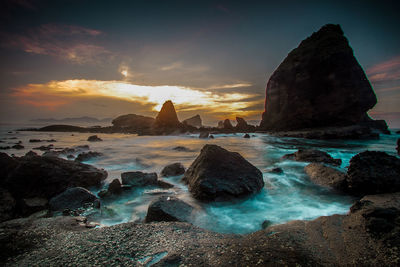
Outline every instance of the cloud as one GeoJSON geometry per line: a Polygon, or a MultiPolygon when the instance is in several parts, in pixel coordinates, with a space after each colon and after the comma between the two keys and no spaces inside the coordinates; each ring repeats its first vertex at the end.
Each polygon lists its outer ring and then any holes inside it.
{"type": "Polygon", "coordinates": [[[20,49],[28,53],[53,56],[78,64],[93,63],[97,63],[105,59],[112,57],[112,53],[103,47],[91,43],[92,39],[102,34],[102,32],[97,30],[71,25],[44,24],[36,28],[31,29],[23,34],[11,34],[3,36],[4,41],[3,45],[9,48],[15,48],[20,49]]]}
{"type": "Polygon", "coordinates": [[[368,68],[366,72],[368,76],[370,81],[373,83],[380,82],[395,81],[400,80],[400,56],[396,56],[398,57],[395,57],[390,60],[377,64],[369,68],[368,68]]]}
{"type": "Polygon", "coordinates": [[[236,88],[249,87],[253,85],[250,83],[245,82],[243,83],[227,84],[219,85],[215,85],[208,88],[209,89],[231,89],[236,88]]]}
{"type": "Polygon", "coordinates": [[[162,67],[160,69],[163,71],[168,71],[182,68],[182,64],[183,66],[182,62],[174,62],[170,64],[162,67]]]}
{"type": "Polygon", "coordinates": [[[202,111],[208,114],[218,113],[229,114],[235,114],[243,116],[255,113],[247,108],[251,106],[257,105],[258,101],[253,99],[258,99],[256,94],[242,93],[216,93],[187,87],[162,85],[160,86],[152,86],[138,85],[123,81],[78,80],[65,80],[63,81],[53,81],[42,84],[29,84],[21,87],[15,88],[12,96],[16,97],[19,103],[52,110],[67,104],[77,99],[99,97],[105,97],[125,100],[152,106],[154,111],[158,111],[166,100],[172,100],[179,111],[202,111]]]}

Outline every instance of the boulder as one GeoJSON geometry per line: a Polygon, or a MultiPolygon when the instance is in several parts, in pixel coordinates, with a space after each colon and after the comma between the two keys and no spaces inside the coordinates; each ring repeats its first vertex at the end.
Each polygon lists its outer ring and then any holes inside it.
{"type": "Polygon", "coordinates": [[[12,158],[1,152],[0,160],[4,167],[0,170],[2,176],[1,186],[9,191],[15,199],[40,197],[48,199],[56,195],[61,193],[70,187],[87,187],[100,186],[102,182],[107,176],[107,172],[96,168],[92,166],[59,158],[52,157],[28,156],[17,158],[12,158]]]}
{"type": "Polygon", "coordinates": [[[209,132],[202,132],[199,134],[199,138],[204,139],[209,137],[209,132]]]}
{"type": "Polygon", "coordinates": [[[45,198],[36,197],[32,198],[26,198],[22,199],[19,204],[20,206],[21,212],[23,216],[28,216],[37,212],[48,209],[48,200],[45,198]]]}
{"type": "Polygon", "coordinates": [[[152,222],[169,221],[190,222],[194,209],[192,206],[181,200],[175,197],[165,196],[161,196],[155,200],[149,205],[147,213],[145,220],[146,223],[152,222]]]}
{"type": "Polygon", "coordinates": [[[126,128],[132,130],[138,130],[142,129],[151,128],[155,122],[155,119],[153,118],[140,115],[132,114],[126,114],[128,115],[123,115],[116,118],[112,121],[113,126],[115,127],[122,128],[126,128]]]}
{"type": "Polygon", "coordinates": [[[121,194],[123,190],[121,184],[120,180],[119,179],[115,179],[109,184],[108,189],[107,191],[112,195],[117,195],[121,194]]]}
{"type": "Polygon", "coordinates": [[[375,194],[388,193],[400,191],[400,159],[394,156],[389,155],[385,152],[369,151],[364,151],[351,158],[346,177],[346,191],[349,193],[360,196],[370,194],[375,194]]]}
{"type": "Polygon", "coordinates": [[[135,172],[125,172],[121,174],[122,184],[125,185],[130,185],[134,187],[138,187],[152,185],[157,185],[157,174],[155,173],[146,173],[138,171],[133,171],[135,172]]]}
{"type": "Polygon", "coordinates": [[[233,127],[229,119],[225,119],[223,123],[223,128],[228,130],[232,130],[233,128],[233,127]]]}
{"type": "Polygon", "coordinates": [[[339,166],[341,165],[341,159],[335,159],[331,157],[328,153],[318,150],[314,149],[300,149],[296,152],[291,154],[287,154],[282,157],[285,159],[289,159],[297,161],[306,162],[314,162],[330,164],[332,165],[339,166]]]}
{"type": "Polygon", "coordinates": [[[62,211],[66,209],[75,210],[84,207],[89,204],[89,205],[93,205],[93,203],[97,200],[96,196],[86,189],[81,187],[74,187],[68,189],[62,193],[50,199],[49,204],[51,210],[58,211],[62,211]]]}
{"type": "Polygon", "coordinates": [[[250,136],[250,135],[246,133],[243,137],[244,138],[248,138],[249,140],[250,136]]]}
{"type": "Polygon", "coordinates": [[[261,190],[264,185],[262,172],[246,160],[238,153],[228,151],[223,148],[216,145],[212,145],[206,144],[201,150],[200,154],[191,165],[183,177],[183,181],[188,184],[189,190],[193,196],[197,199],[205,201],[215,200],[219,201],[228,200],[234,198],[244,197],[261,190]]]}
{"type": "Polygon", "coordinates": [[[180,122],[179,121],[173,104],[172,101],[168,100],[163,105],[155,120],[155,123],[156,127],[161,127],[174,128],[180,126],[180,122]]]}
{"type": "Polygon", "coordinates": [[[306,173],[307,173],[311,180],[312,181],[317,184],[322,186],[329,187],[339,190],[342,190],[344,186],[345,180],[345,176],[346,174],[338,170],[320,163],[312,163],[304,167],[306,173]]]}
{"type": "Polygon", "coordinates": [[[354,56],[353,51],[339,25],[328,24],[301,42],[299,46],[292,51],[288,55],[274,72],[268,81],[266,90],[265,111],[262,116],[260,128],[270,130],[293,130],[309,128],[358,124],[366,117],[366,112],[376,104],[377,100],[373,90],[362,68],[354,56]]]}
{"type": "Polygon", "coordinates": [[[163,168],[160,175],[163,177],[176,176],[181,175],[185,173],[185,169],[183,165],[180,163],[172,163],[174,164],[170,164],[163,168]]]}
{"type": "Polygon", "coordinates": [[[202,121],[200,115],[196,115],[192,117],[184,120],[182,122],[183,124],[188,125],[199,128],[202,127],[202,121]]]}
{"type": "Polygon", "coordinates": [[[78,155],[74,160],[78,162],[87,161],[91,159],[103,156],[103,154],[99,152],[94,152],[90,151],[88,152],[83,152],[78,155]]]}
{"type": "Polygon", "coordinates": [[[92,135],[94,136],[89,136],[87,140],[87,141],[92,142],[104,141],[96,135],[92,135]]]}

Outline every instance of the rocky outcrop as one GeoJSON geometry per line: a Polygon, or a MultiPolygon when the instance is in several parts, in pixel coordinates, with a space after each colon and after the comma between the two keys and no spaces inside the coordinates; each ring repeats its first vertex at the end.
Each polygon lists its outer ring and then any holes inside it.
{"type": "Polygon", "coordinates": [[[331,157],[328,153],[318,150],[314,149],[300,149],[296,152],[291,154],[284,155],[283,158],[285,159],[289,159],[297,161],[306,162],[313,162],[331,164],[331,165],[340,166],[342,161],[340,160],[342,159],[335,159],[331,157]]]}
{"type": "Polygon", "coordinates": [[[400,191],[400,159],[394,156],[389,155],[384,152],[370,151],[366,151],[356,155],[351,159],[346,176],[346,187],[345,191],[351,194],[363,196],[364,195],[371,194],[388,193],[400,191]]]}
{"type": "Polygon", "coordinates": [[[147,213],[145,220],[147,222],[174,221],[185,222],[189,222],[192,218],[194,210],[192,206],[181,200],[175,197],[165,196],[161,196],[155,200],[149,205],[147,213]]]}
{"type": "Polygon", "coordinates": [[[89,136],[87,140],[87,141],[92,142],[104,141],[96,135],[92,135],[94,136],[89,136]]]}
{"type": "Polygon", "coordinates": [[[155,120],[155,126],[158,127],[162,127],[172,128],[181,126],[179,121],[172,101],[168,100],[163,105],[155,120]]]}
{"type": "Polygon", "coordinates": [[[350,46],[339,25],[328,24],[301,42],[299,46],[290,53],[274,72],[268,82],[266,91],[265,111],[259,128],[273,130],[294,130],[308,128],[351,125],[357,124],[365,118],[366,112],[376,104],[376,97],[368,80],[362,68],[357,61],[350,46]]]}
{"type": "Polygon", "coordinates": [[[62,211],[66,209],[74,210],[85,207],[87,205],[92,205],[97,200],[96,196],[86,189],[81,187],[74,187],[68,189],[62,193],[52,198],[49,202],[50,209],[56,211],[62,211]]]}
{"type": "Polygon", "coordinates": [[[241,132],[254,132],[256,128],[252,125],[249,125],[244,119],[240,117],[236,117],[236,119],[237,123],[235,127],[234,127],[236,131],[241,132]]]}
{"type": "Polygon", "coordinates": [[[12,158],[2,152],[0,160],[4,167],[0,172],[2,176],[0,187],[6,188],[12,195],[16,199],[39,197],[48,199],[56,195],[61,193],[70,187],[89,187],[100,186],[102,182],[107,176],[107,172],[96,168],[92,166],[80,163],[53,157],[27,156],[16,158],[12,158]]]}
{"type": "Polygon", "coordinates": [[[219,121],[217,125],[218,130],[219,129],[223,129],[224,127],[224,122],[223,121],[219,121]]]}
{"type": "Polygon", "coordinates": [[[132,114],[126,114],[128,115],[123,115],[116,118],[112,121],[113,126],[119,128],[124,129],[128,129],[132,131],[147,129],[151,128],[155,122],[155,119],[153,118],[140,115],[132,114]]]}
{"type": "Polygon", "coordinates": [[[312,163],[304,167],[305,171],[313,182],[319,185],[336,189],[337,190],[342,190],[344,186],[345,180],[345,176],[346,174],[340,171],[333,168],[320,163],[312,163]]]}
{"type": "Polygon", "coordinates": [[[199,134],[199,138],[201,139],[205,139],[209,137],[209,132],[202,132],[199,134]]]}
{"type": "Polygon", "coordinates": [[[167,165],[163,168],[160,174],[163,177],[176,176],[181,175],[185,173],[185,169],[183,165],[180,163],[175,163],[167,165]]]}
{"type": "Polygon", "coordinates": [[[192,117],[184,120],[182,122],[183,124],[188,125],[199,128],[202,127],[202,121],[200,115],[196,115],[192,117]]]}
{"type": "Polygon", "coordinates": [[[225,119],[223,123],[223,129],[228,130],[232,130],[233,128],[233,127],[229,119],[225,119]]]}
{"type": "Polygon", "coordinates": [[[230,152],[216,145],[205,145],[202,149],[199,156],[195,160],[188,169],[183,177],[183,181],[188,184],[189,190],[194,197],[200,200],[206,201],[215,200],[220,201],[247,196],[260,191],[264,185],[262,172],[246,160],[237,152],[230,152]]]}
{"type": "Polygon", "coordinates": [[[151,185],[156,185],[157,183],[157,174],[155,173],[146,173],[138,171],[133,171],[135,172],[125,172],[121,174],[121,178],[123,186],[124,185],[129,185],[135,187],[139,187],[151,185]]]}

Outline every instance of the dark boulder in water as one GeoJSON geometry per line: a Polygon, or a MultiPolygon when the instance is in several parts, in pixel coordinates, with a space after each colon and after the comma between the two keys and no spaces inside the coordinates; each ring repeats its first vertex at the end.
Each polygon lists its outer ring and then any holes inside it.
{"type": "Polygon", "coordinates": [[[185,173],[185,169],[183,165],[180,163],[175,163],[167,165],[163,168],[160,175],[164,177],[175,176],[181,175],[185,173]]]}
{"type": "Polygon", "coordinates": [[[308,174],[311,180],[315,183],[319,185],[333,188],[337,190],[342,190],[344,186],[345,180],[345,176],[346,174],[340,171],[333,168],[320,163],[312,163],[304,167],[306,173],[308,174]]]}
{"type": "Polygon", "coordinates": [[[205,139],[209,137],[209,132],[202,132],[199,134],[199,138],[201,139],[205,139]]]}
{"type": "Polygon", "coordinates": [[[184,120],[182,122],[183,124],[188,125],[199,128],[202,127],[202,121],[200,115],[196,115],[192,117],[184,120]]]}
{"type": "Polygon", "coordinates": [[[90,151],[88,152],[83,152],[78,155],[75,159],[75,161],[79,162],[86,161],[91,159],[96,158],[103,156],[103,154],[99,152],[94,152],[90,151]]]}
{"type": "Polygon", "coordinates": [[[138,171],[133,171],[135,172],[125,172],[121,174],[122,184],[125,185],[130,185],[134,187],[139,187],[153,185],[157,185],[157,174],[155,173],[146,173],[138,171]]]}
{"type": "Polygon", "coordinates": [[[81,187],[76,187],[68,189],[62,193],[52,198],[49,202],[50,209],[57,211],[62,211],[66,209],[73,210],[84,207],[86,205],[92,205],[97,200],[96,196],[86,189],[81,187]]]}
{"type": "Polygon", "coordinates": [[[279,66],[269,79],[266,90],[265,112],[263,114],[260,128],[270,130],[295,130],[308,128],[350,125],[358,124],[365,118],[366,112],[376,104],[377,100],[373,90],[362,68],[357,61],[350,46],[339,25],[328,24],[301,42],[299,46],[292,51],[279,66]]]}
{"type": "Polygon", "coordinates": [[[385,152],[369,151],[365,151],[356,155],[351,159],[346,176],[346,192],[356,195],[360,195],[388,193],[400,191],[400,159],[394,156],[389,155],[385,152]]]}
{"type": "Polygon", "coordinates": [[[195,198],[205,201],[215,200],[219,201],[228,200],[235,198],[247,196],[253,193],[260,191],[264,185],[262,172],[246,160],[238,153],[228,151],[223,148],[216,145],[211,145],[207,144],[202,149],[199,155],[191,165],[184,175],[183,181],[188,184],[189,190],[195,198]]]}
{"type": "Polygon", "coordinates": [[[92,142],[104,141],[96,135],[92,135],[94,136],[89,136],[87,140],[87,141],[92,142]]]}
{"type": "Polygon", "coordinates": [[[244,138],[245,138],[249,139],[250,137],[250,135],[246,133],[243,137],[244,138]]]}
{"type": "Polygon", "coordinates": [[[338,166],[340,166],[342,162],[341,159],[335,159],[331,157],[328,153],[318,150],[314,149],[300,149],[296,152],[291,154],[284,155],[283,158],[285,159],[289,159],[297,161],[306,162],[314,162],[330,164],[338,166]]]}
{"type": "Polygon", "coordinates": [[[87,187],[100,186],[102,182],[107,176],[107,172],[96,168],[92,166],[76,162],[66,160],[54,157],[26,156],[18,158],[10,158],[7,154],[1,153],[0,160],[4,167],[0,172],[3,178],[1,182],[0,187],[6,188],[16,199],[39,197],[47,198],[48,199],[64,191],[70,187],[87,187]]]}
{"type": "Polygon", "coordinates": [[[149,205],[145,221],[150,222],[157,221],[155,222],[165,221],[169,221],[190,222],[194,209],[192,206],[181,200],[175,197],[162,196],[155,200],[149,205]]]}
{"type": "Polygon", "coordinates": [[[108,192],[113,195],[117,195],[121,194],[123,190],[121,184],[120,180],[119,179],[115,179],[109,184],[108,188],[108,192]]]}

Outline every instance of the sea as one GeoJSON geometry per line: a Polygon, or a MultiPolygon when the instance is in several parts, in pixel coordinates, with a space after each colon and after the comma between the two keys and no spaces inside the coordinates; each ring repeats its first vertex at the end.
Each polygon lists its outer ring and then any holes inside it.
{"type": "MultiPolygon", "coordinates": [[[[88,142],[89,133],[17,131],[17,129],[33,127],[30,125],[0,125],[0,147],[9,146],[20,141],[25,148],[20,150],[0,150],[10,155],[21,156],[31,150],[39,154],[44,153],[33,148],[43,145],[53,144],[55,148],[64,148],[82,145],[90,145],[90,151],[101,152],[104,156],[83,162],[105,170],[109,173],[104,187],[115,178],[121,179],[121,173],[131,171],[155,172],[159,174],[166,165],[180,161],[187,169],[198,155],[205,144],[216,144],[230,151],[239,152],[243,157],[262,171],[265,185],[260,192],[247,198],[231,202],[220,202],[202,203],[193,199],[186,185],[181,182],[182,176],[159,178],[175,186],[169,190],[153,187],[138,188],[125,193],[120,197],[102,201],[102,215],[96,218],[102,227],[133,221],[140,222],[145,218],[149,204],[160,195],[164,194],[177,197],[196,207],[197,212],[190,223],[215,232],[226,233],[245,234],[262,229],[263,222],[267,220],[272,224],[280,224],[294,220],[312,220],[318,217],[336,214],[346,214],[356,199],[312,183],[303,169],[308,163],[281,159],[285,154],[292,153],[302,148],[314,148],[327,152],[334,158],[339,158],[343,161],[338,169],[345,172],[351,158],[358,153],[367,150],[384,152],[396,156],[396,142],[400,135],[395,133],[398,129],[392,129],[392,135],[381,135],[379,140],[311,140],[298,138],[280,137],[262,133],[250,133],[251,139],[243,138],[243,134],[214,134],[215,139],[199,139],[197,134],[187,134],[172,136],[139,136],[132,134],[96,134],[104,141],[100,142],[88,142]],[[56,142],[29,143],[29,139],[55,139],[56,142]],[[270,170],[277,167],[281,168],[283,173],[271,173],[270,170]],[[178,146],[186,147],[187,151],[173,150],[178,146]]],[[[90,189],[95,195],[101,189],[90,189]]]]}

